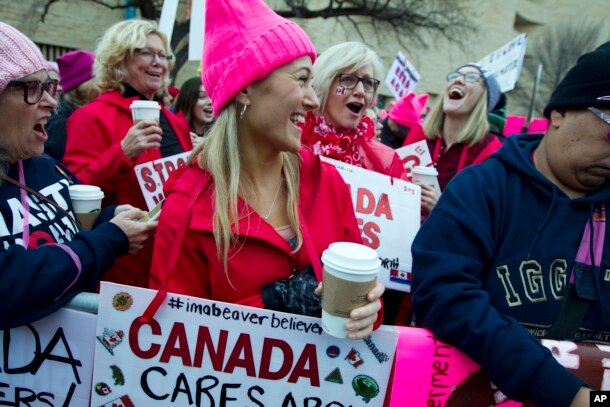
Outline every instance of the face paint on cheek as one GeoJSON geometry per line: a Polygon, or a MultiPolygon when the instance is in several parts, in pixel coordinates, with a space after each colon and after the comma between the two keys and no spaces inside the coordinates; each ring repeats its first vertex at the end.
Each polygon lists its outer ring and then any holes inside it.
{"type": "Polygon", "coordinates": [[[337,86],[335,93],[335,95],[344,95],[346,90],[345,89],[343,86],[337,86]]]}

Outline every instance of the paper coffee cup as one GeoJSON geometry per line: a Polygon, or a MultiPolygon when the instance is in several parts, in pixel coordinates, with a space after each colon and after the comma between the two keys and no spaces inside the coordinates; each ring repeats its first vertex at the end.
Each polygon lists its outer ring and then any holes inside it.
{"type": "Polygon", "coordinates": [[[367,294],[375,286],[377,276],[381,263],[376,251],[366,246],[350,242],[338,242],[330,244],[323,253],[322,258],[323,265],[322,322],[322,329],[329,334],[339,338],[347,338],[347,333],[345,325],[351,311],[368,303],[367,294]]]}
{"type": "Polygon", "coordinates": [[[161,108],[158,102],[154,101],[140,100],[134,100],[130,105],[132,113],[133,125],[137,124],[140,120],[151,120],[159,122],[160,110],[161,108]]]}
{"type": "Polygon", "coordinates": [[[427,184],[425,185],[435,186],[437,181],[438,172],[434,167],[418,166],[414,166],[412,170],[412,182],[414,183],[427,184]]]}
{"type": "Polygon", "coordinates": [[[92,227],[101,209],[102,200],[104,197],[104,193],[99,187],[91,185],[71,185],[69,188],[70,197],[72,202],[73,209],[77,219],[79,221],[81,230],[91,230],[92,227]]]}

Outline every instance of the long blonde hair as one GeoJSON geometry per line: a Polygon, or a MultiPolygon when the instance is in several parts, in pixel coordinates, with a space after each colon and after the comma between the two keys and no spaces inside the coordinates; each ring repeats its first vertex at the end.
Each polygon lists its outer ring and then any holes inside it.
{"type": "MultiPolygon", "coordinates": [[[[218,258],[222,260],[225,273],[230,281],[228,273],[228,260],[231,246],[239,244],[236,234],[230,233],[233,225],[238,234],[238,222],[240,218],[248,216],[250,213],[238,213],[238,196],[244,189],[241,171],[239,134],[236,103],[228,104],[220,113],[204,140],[192,153],[189,162],[196,160],[199,167],[209,172],[215,181],[214,190],[214,205],[213,224],[218,258]]],[[[283,152],[283,170],[288,193],[287,206],[287,212],[290,224],[296,234],[297,242],[295,252],[299,250],[303,242],[299,224],[298,210],[299,194],[299,155],[295,153],[283,152]]]]}
{"type": "MultiPolygon", "coordinates": [[[[464,126],[455,138],[455,143],[463,143],[472,146],[480,142],[485,137],[489,130],[489,124],[487,118],[487,89],[485,88],[464,126]]],[[[443,97],[441,94],[431,111],[427,116],[424,122],[423,129],[427,138],[432,140],[441,137],[444,123],[446,116],[443,109],[443,97]]]]}

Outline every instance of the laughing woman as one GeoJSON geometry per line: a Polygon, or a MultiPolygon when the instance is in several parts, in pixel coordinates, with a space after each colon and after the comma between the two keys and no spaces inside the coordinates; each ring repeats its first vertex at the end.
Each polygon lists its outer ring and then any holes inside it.
{"type": "MultiPolygon", "coordinates": [[[[319,273],[309,272],[321,269],[320,254],[332,243],[338,241],[362,242],[347,187],[336,169],[301,147],[301,130],[296,124],[301,122],[307,112],[318,107],[318,100],[311,86],[312,63],[316,57],[315,48],[303,30],[296,24],[277,15],[261,0],[207,0],[206,12],[203,83],[210,94],[216,121],[193,154],[194,162],[175,171],[166,185],[166,200],[159,220],[150,283],[151,288],[209,299],[301,314],[321,316],[319,297],[315,295],[319,273]]],[[[371,333],[382,306],[378,300],[384,288],[379,284],[368,293],[369,304],[352,311],[346,326],[351,339],[363,338],[371,333]]]]}
{"type": "MultiPolygon", "coordinates": [[[[502,146],[500,139],[489,131],[487,113],[493,110],[500,98],[499,86],[493,75],[481,65],[476,63],[468,63],[459,67],[447,75],[447,84],[442,95],[424,122],[424,132],[433,163],[439,173],[438,177],[440,188],[444,190],[448,182],[465,167],[484,161],[494,152],[502,146]]],[[[422,209],[429,211],[435,206],[437,197],[433,196],[426,202],[423,197],[426,192],[435,195],[431,187],[422,186],[422,209]]],[[[408,134],[404,145],[423,140],[422,135],[410,138],[408,134]]]]}
{"type": "Polygon", "coordinates": [[[355,42],[347,42],[330,47],[320,55],[313,68],[313,87],[320,101],[320,106],[317,111],[308,113],[303,128],[302,143],[315,153],[396,178],[405,178],[405,172],[400,159],[394,150],[375,140],[375,122],[365,114],[367,109],[372,106],[383,71],[381,62],[377,54],[363,43],[355,42]]]}
{"type": "MultiPolygon", "coordinates": [[[[116,23],[105,32],[96,49],[94,66],[96,80],[103,93],[87,105],[76,110],[67,121],[67,141],[64,163],[83,183],[99,186],[105,192],[104,205],[126,203],[142,209],[147,207],[133,166],[192,150],[187,123],[165,108],[159,97],[167,87],[169,72],[173,66],[173,56],[166,37],[153,22],[133,19],[116,23]],[[134,125],[129,104],[136,100],[151,100],[160,104],[160,121],[143,120],[134,125]]],[[[103,276],[105,280],[123,284],[146,287],[152,254],[152,242],[136,256],[126,256],[115,264],[110,272],[103,276]]]]}

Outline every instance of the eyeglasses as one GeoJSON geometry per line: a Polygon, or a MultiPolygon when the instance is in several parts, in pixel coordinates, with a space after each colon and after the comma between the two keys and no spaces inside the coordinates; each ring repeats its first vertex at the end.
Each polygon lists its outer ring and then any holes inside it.
{"type": "Polygon", "coordinates": [[[367,77],[359,77],[353,74],[347,74],[343,73],[337,75],[337,77],[341,86],[347,89],[353,89],[357,86],[359,82],[362,82],[365,93],[375,93],[380,83],[380,81],[376,79],[367,77]]]}
{"type": "Polygon", "coordinates": [[[478,81],[481,77],[481,74],[477,72],[468,72],[464,74],[456,71],[457,72],[452,72],[448,74],[446,78],[447,82],[450,82],[458,79],[463,76],[464,81],[473,83],[478,81]]]}
{"type": "Polygon", "coordinates": [[[22,88],[23,90],[24,101],[28,104],[32,105],[38,103],[41,99],[45,90],[50,96],[55,97],[58,86],[58,80],[49,79],[43,82],[41,81],[22,81],[16,80],[10,81],[7,85],[7,87],[22,88]]]}
{"type": "MultiPolygon", "coordinates": [[[[610,115],[594,107],[588,107],[587,110],[596,115],[596,116],[607,124],[610,125],[610,115]]],[[[608,132],[607,136],[609,140],[610,138],[610,132],[608,132]]]]}
{"type": "Polygon", "coordinates": [[[161,62],[166,63],[173,60],[173,54],[167,54],[162,51],[155,51],[149,48],[134,48],[134,54],[140,56],[145,59],[151,62],[153,61],[155,56],[157,56],[161,62]]]}

